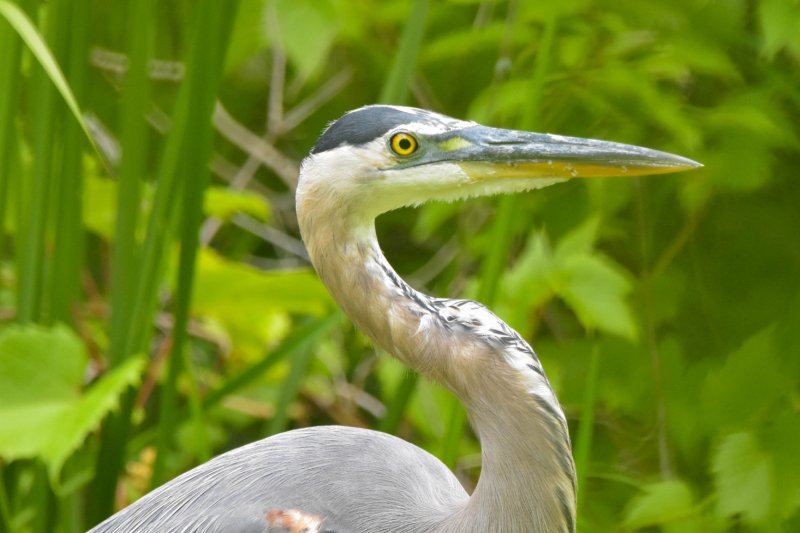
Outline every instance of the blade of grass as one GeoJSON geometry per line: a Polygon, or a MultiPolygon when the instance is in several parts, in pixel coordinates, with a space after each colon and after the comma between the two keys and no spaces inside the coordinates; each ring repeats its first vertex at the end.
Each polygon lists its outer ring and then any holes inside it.
{"type": "MultiPolygon", "coordinates": [[[[295,358],[299,353],[301,357],[303,353],[312,352],[313,348],[332,331],[343,324],[345,320],[344,314],[338,309],[322,319],[309,319],[305,321],[297,328],[275,349],[262,359],[256,363],[227,381],[220,387],[207,396],[202,403],[202,409],[207,412],[218,404],[223,398],[243,388],[260,377],[275,364],[289,357],[295,358]]],[[[291,399],[294,397],[289,390],[284,390],[283,395],[291,399]]],[[[280,424],[285,425],[286,418],[284,413],[282,422],[275,423],[276,428],[280,424]]],[[[267,431],[271,431],[272,421],[268,424],[267,431]]]]}
{"type": "Polygon", "coordinates": [[[149,340],[158,292],[158,284],[163,265],[163,259],[166,253],[166,243],[176,217],[174,207],[177,203],[182,177],[180,170],[182,163],[184,141],[189,134],[189,126],[192,114],[197,110],[192,109],[193,98],[191,85],[187,76],[182,84],[178,97],[173,118],[166,145],[157,174],[157,184],[140,261],[138,263],[136,286],[133,295],[130,319],[124,335],[123,353],[130,354],[146,349],[149,340]]]}
{"type": "MultiPolygon", "coordinates": [[[[289,409],[296,398],[309,364],[315,353],[314,349],[328,328],[321,327],[317,335],[306,338],[300,341],[292,352],[291,366],[289,374],[285,379],[279,392],[276,401],[275,412],[272,418],[265,424],[265,435],[273,435],[287,430],[289,419],[289,409]]],[[[335,312],[320,325],[333,326],[342,322],[342,312],[335,312]]]]}
{"type": "Polygon", "coordinates": [[[6,20],[22,39],[33,54],[68,106],[73,115],[80,125],[83,132],[102,161],[102,154],[96,147],[87,127],[75,98],[58,65],[42,37],[23,10],[9,0],[0,0],[0,15],[6,20]]]}
{"type": "Polygon", "coordinates": [[[313,344],[307,343],[300,349],[291,360],[291,366],[289,374],[285,379],[279,392],[276,403],[274,416],[268,421],[265,431],[265,435],[274,435],[286,430],[288,426],[289,418],[289,409],[296,398],[310,362],[314,355],[313,344]]]}
{"type": "Polygon", "coordinates": [[[146,170],[148,151],[148,125],[145,117],[151,103],[151,86],[148,76],[148,64],[153,43],[154,0],[143,0],[131,4],[127,19],[127,48],[130,62],[122,90],[122,133],[121,137],[123,152],[120,166],[114,241],[112,251],[110,346],[108,357],[111,367],[121,363],[127,355],[126,333],[130,325],[135,293],[137,275],[139,271],[136,235],[136,230],[140,208],[142,184],[146,170]]]}
{"type": "Polygon", "coordinates": [[[59,518],[58,523],[60,527],[60,531],[64,533],[81,533],[85,531],[80,522],[80,515],[81,499],[79,493],[73,492],[71,494],[59,497],[59,502],[58,510],[59,518]]]}
{"type": "MultiPolygon", "coordinates": [[[[23,190],[23,201],[18,214],[20,225],[16,236],[19,252],[17,258],[17,318],[21,324],[41,319],[43,291],[43,278],[45,270],[45,239],[53,186],[54,130],[57,114],[55,93],[46,71],[36,68],[33,77],[33,91],[36,104],[33,111],[33,173],[30,187],[23,190]]],[[[31,26],[25,31],[34,33],[41,41],[41,46],[45,46],[35,29],[31,26]]],[[[25,21],[29,23],[27,17],[23,16],[25,21]]]]}
{"type": "Polygon", "coordinates": [[[33,476],[33,480],[30,497],[39,511],[34,515],[32,523],[32,532],[47,532],[48,517],[50,514],[50,494],[46,472],[44,465],[40,463],[34,463],[35,472],[33,476]]]}
{"type": "Polygon", "coordinates": [[[664,388],[663,365],[657,329],[657,315],[654,309],[653,283],[650,274],[653,267],[651,257],[653,228],[649,216],[647,197],[647,182],[639,178],[635,178],[636,188],[635,203],[637,218],[637,230],[641,260],[641,271],[639,275],[641,316],[646,336],[648,351],[650,355],[653,380],[653,394],[656,404],[656,424],[660,473],[666,480],[673,475],[672,459],[669,444],[667,421],[667,404],[666,393],[664,388]]]}
{"type": "Polygon", "coordinates": [[[415,372],[410,372],[401,379],[393,395],[390,403],[388,403],[387,410],[379,425],[379,430],[392,434],[396,432],[402,420],[404,412],[410,401],[416,388],[420,376],[415,372]]]}
{"type": "Polygon", "coordinates": [[[587,379],[584,391],[583,404],[574,451],[578,490],[578,507],[580,510],[585,492],[585,481],[587,477],[593,436],[597,384],[599,376],[599,352],[597,342],[593,342],[589,365],[587,379]]]}
{"type": "MultiPolygon", "coordinates": [[[[149,342],[158,291],[158,284],[169,235],[175,216],[174,208],[183,180],[192,177],[179,171],[190,166],[186,163],[195,156],[194,151],[203,125],[209,123],[214,100],[211,89],[204,89],[205,83],[215,88],[221,75],[224,51],[218,43],[209,43],[213,39],[227,41],[237,2],[229,2],[218,5],[212,0],[203,0],[194,9],[194,19],[187,73],[179,93],[168,141],[159,167],[157,185],[146,236],[138,269],[138,275],[128,327],[125,332],[122,347],[123,356],[145,351],[149,342]],[[218,50],[209,52],[209,46],[219,46],[218,50]]],[[[98,472],[101,468],[107,472],[96,486],[96,497],[102,498],[97,507],[99,515],[105,516],[112,511],[114,489],[123,465],[124,450],[129,427],[132,402],[127,402],[116,418],[120,420],[116,433],[102,442],[101,456],[108,464],[99,464],[98,472]]]]}
{"type": "MultiPolygon", "coordinates": [[[[514,237],[514,224],[519,208],[519,196],[511,195],[500,198],[491,230],[491,245],[483,262],[478,293],[478,300],[490,307],[494,305],[500,280],[505,267],[514,237]]],[[[522,129],[533,130],[538,119],[556,31],[557,19],[552,16],[545,25],[533,71],[529,83],[529,103],[523,110],[523,119],[520,125],[522,129]]],[[[455,466],[466,425],[466,411],[454,395],[450,401],[448,421],[442,443],[442,450],[440,457],[444,463],[451,467],[455,466]]]]}
{"type": "MultiPolygon", "coordinates": [[[[53,263],[59,266],[60,273],[53,275],[51,284],[53,296],[52,315],[55,321],[72,323],[76,304],[81,294],[81,277],[86,249],[86,237],[83,227],[83,179],[84,173],[83,158],[84,138],[81,134],[79,122],[66,119],[64,126],[63,176],[54,237],[53,263]]],[[[89,24],[91,17],[90,0],[62,0],[66,11],[64,18],[69,28],[69,49],[66,61],[68,80],[77,100],[84,102],[88,86],[89,24]]],[[[83,530],[83,497],[77,490],[59,496],[59,522],[64,533],[79,533],[83,530]]]]}
{"type": "MultiPolygon", "coordinates": [[[[147,73],[147,64],[151,55],[154,0],[143,0],[128,4],[127,25],[129,66],[122,90],[122,141],[123,155],[120,168],[114,243],[112,251],[111,280],[111,309],[108,362],[111,367],[118,365],[135,352],[128,338],[129,330],[132,326],[137,282],[142,273],[138,258],[135,232],[141,198],[141,187],[147,159],[147,126],[145,115],[150,103],[150,84],[147,73]]],[[[123,455],[130,424],[130,414],[134,404],[134,392],[128,391],[121,400],[119,411],[104,421],[95,477],[87,515],[89,526],[95,525],[111,514],[118,476],[123,466],[123,455]]]]}
{"type": "Polygon", "coordinates": [[[163,479],[165,458],[171,446],[177,421],[177,378],[185,365],[189,371],[190,383],[190,401],[195,437],[202,459],[209,459],[210,453],[202,413],[191,366],[191,360],[186,352],[188,318],[202,216],[204,193],[210,178],[208,167],[212,152],[213,130],[211,126],[211,115],[222,75],[226,47],[237,4],[208,1],[197,6],[201,14],[194,34],[185,82],[192,97],[191,108],[197,111],[188,117],[188,134],[182,147],[183,175],[195,177],[195,182],[182,186],[182,230],[175,307],[174,335],[167,379],[162,388],[157,453],[153,476],[157,485],[163,479]]]}
{"type": "MultiPolygon", "coordinates": [[[[78,122],[65,119],[63,126],[61,159],[57,166],[61,175],[56,184],[55,224],[53,242],[53,254],[48,291],[50,298],[50,314],[53,320],[66,323],[72,322],[72,307],[80,292],[81,265],[85,247],[82,223],[82,185],[83,171],[82,156],[83,140],[78,122]]],[[[76,98],[81,99],[87,86],[89,44],[88,37],[90,7],[88,0],[60,0],[54,6],[57,20],[70,31],[64,31],[61,45],[53,46],[54,50],[62,50],[63,62],[67,65],[69,84],[76,98]]]]}
{"type": "MultiPolygon", "coordinates": [[[[78,121],[69,119],[62,105],[56,105],[52,121],[54,129],[54,143],[52,147],[54,163],[50,170],[52,212],[52,253],[46,269],[45,290],[41,304],[48,312],[49,321],[72,322],[72,305],[79,296],[80,286],[81,262],[84,249],[82,219],[82,154],[83,138],[78,121]],[[56,138],[55,132],[61,133],[56,138]]],[[[69,77],[69,87],[77,99],[81,97],[87,84],[86,79],[88,49],[88,21],[89,11],[88,0],[56,0],[49,5],[47,15],[50,39],[49,43],[59,63],[66,66],[69,77]]],[[[48,486],[50,511],[46,513],[50,518],[40,531],[52,531],[56,523],[60,523],[64,532],[81,530],[76,521],[80,501],[76,495],[56,494],[48,486]]]]}
{"type": "Polygon", "coordinates": [[[12,524],[11,508],[6,487],[5,464],[0,463],[0,531],[13,533],[12,524]]]}
{"type": "MultiPolygon", "coordinates": [[[[0,242],[3,242],[6,217],[6,208],[11,187],[11,174],[10,169],[11,151],[16,149],[14,138],[16,107],[18,91],[21,79],[19,71],[21,52],[21,44],[19,39],[10,28],[4,25],[0,25],[0,242]]],[[[0,257],[2,257],[2,248],[0,248],[0,257]]]]}
{"type": "Polygon", "coordinates": [[[380,94],[379,102],[384,103],[401,105],[406,103],[409,89],[412,79],[417,58],[424,34],[429,7],[429,0],[415,0],[408,19],[404,27],[397,49],[397,53],[394,57],[391,69],[380,94]]]}

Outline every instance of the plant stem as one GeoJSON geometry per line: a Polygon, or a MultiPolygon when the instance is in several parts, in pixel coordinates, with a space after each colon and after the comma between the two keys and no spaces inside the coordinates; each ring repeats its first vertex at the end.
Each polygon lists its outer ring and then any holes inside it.
{"type": "Polygon", "coordinates": [[[585,492],[585,482],[587,478],[593,438],[597,384],[599,376],[599,350],[596,340],[592,345],[581,413],[574,453],[577,477],[578,495],[578,507],[580,510],[585,492]]]}

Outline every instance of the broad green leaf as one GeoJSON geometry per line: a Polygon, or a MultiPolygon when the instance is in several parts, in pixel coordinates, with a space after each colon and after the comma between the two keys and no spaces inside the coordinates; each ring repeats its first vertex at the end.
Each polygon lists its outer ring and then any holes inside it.
{"type": "Polygon", "coordinates": [[[458,60],[471,53],[478,53],[496,46],[501,42],[506,30],[505,26],[499,22],[481,28],[478,32],[475,27],[463,28],[459,31],[454,31],[430,40],[423,49],[423,53],[419,59],[421,64],[440,64],[447,61],[458,60]]]}
{"type": "Polygon", "coordinates": [[[596,238],[599,225],[599,219],[593,218],[587,221],[564,236],[555,248],[555,255],[556,261],[564,261],[577,255],[587,254],[592,252],[596,238]]]}
{"type": "Polygon", "coordinates": [[[50,329],[39,326],[10,326],[0,329],[0,398],[0,409],[30,403],[33,391],[41,403],[78,397],[88,360],[84,347],[79,338],[66,327],[60,326],[50,329]]]}
{"type": "Polygon", "coordinates": [[[50,432],[52,437],[43,449],[43,457],[48,467],[51,480],[56,481],[61,467],[66,460],[80,445],[88,434],[96,428],[107,414],[118,406],[120,397],[126,389],[139,383],[146,362],[143,357],[131,357],[92,385],[84,395],[60,417],[53,419],[50,432]]]}
{"type": "Polygon", "coordinates": [[[643,489],[643,493],[633,497],[626,508],[624,521],[625,525],[632,528],[638,528],[665,524],[685,518],[693,512],[693,496],[690,488],[685,482],[678,480],[670,480],[646,485],[643,489]]]}
{"type": "Polygon", "coordinates": [[[270,208],[263,196],[249,191],[236,191],[223,187],[211,186],[206,191],[204,201],[204,213],[209,216],[213,216],[224,220],[228,220],[238,213],[248,214],[263,221],[268,220],[270,213],[270,208]]]}
{"type": "Polygon", "coordinates": [[[707,119],[706,126],[714,129],[721,133],[727,133],[734,132],[738,134],[758,136],[761,146],[786,146],[798,144],[797,133],[790,128],[786,118],[768,94],[754,91],[749,91],[743,94],[721,101],[715,109],[711,110],[707,119]]]}
{"type": "Polygon", "coordinates": [[[563,0],[565,1],[540,3],[534,2],[529,2],[523,3],[520,7],[522,12],[521,15],[525,20],[538,22],[542,21],[546,21],[552,18],[567,17],[570,15],[578,15],[585,10],[589,3],[588,0],[563,0]]]}
{"type": "MultiPolygon", "coordinates": [[[[87,159],[86,164],[87,170],[83,182],[83,210],[82,215],[84,227],[90,231],[110,242],[114,239],[118,209],[117,203],[119,187],[117,181],[100,175],[96,165],[92,164],[93,160],[87,159]]],[[[143,236],[152,204],[154,189],[150,183],[143,183],[139,213],[139,227],[136,228],[137,236],[143,236]]]]}
{"type": "Polygon", "coordinates": [[[84,224],[87,229],[109,241],[113,240],[117,211],[116,205],[118,193],[118,183],[114,180],[102,178],[92,172],[85,177],[83,184],[83,218],[84,224]]]}
{"type": "Polygon", "coordinates": [[[722,367],[715,371],[710,371],[702,394],[705,418],[710,426],[730,430],[745,429],[762,420],[768,420],[775,408],[792,389],[792,379],[783,370],[779,361],[776,357],[774,339],[774,327],[768,327],[747,339],[740,348],[729,356],[722,367]]]}
{"type": "Polygon", "coordinates": [[[201,311],[205,309],[215,308],[221,311],[242,308],[247,313],[268,309],[297,313],[320,315],[333,308],[333,302],[328,292],[313,271],[305,269],[274,271],[263,271],[245,264],[228,260],[218,255],[209,249],[204,249],[199,256],[198,269],[193,300],[195,308],[201,311]]]}
{"type": "Polygon", "coordinates": [[[288,313],[312,314],[320,316],[334,307],[333,300],[314,272],[309,270],[273,271],[263,271],[238,262],[228,260],[205,248],[199,255],[196,277],[192,301],[193,313],[204,318],[212,328],[218,328],[226,341],[233,339],[235,348],[255,357],[262,353],[264,346],[276,341],[284,335],[289,324],[288,313]]]}
{"type": "Polygon", "coordinates": [[[761,29],[762,53],[771,60],[780,50],[786,48],[792,52],[796,58],[800,56],[800,16],[798,16],[798,3],[794,0],[762,0],[757,3],[758,19],[761,29]]]}
{"type": "Polygon", "coordinates": [[[544,233],[535,233],[529,240],[524,253],[503,280],[503,290],[506,298],[515,304],[509,319],[514,326],[523,323],[528,310],[541,305],[553,295],[562,298],[575,313],[582,325],[588,329],[594,329],[631,339],[636,338],[636,326],[629,304],[626,299],[632,288],[625,271],[618,265],[592,249],[599,223],[596,219],[591,219],[563,237],[553,251],[544,233]]]}
{"type": "Polygon", "coordinates": [[[514,265],[503,277],[500,282],[500,290],[503,295],[498,301],[497,312],[515,329],[523,330],[529,316],[531,309],[536,309],[545,304],[554,295],[549,280],[553,267],[552,250],[546,235],[542,232],[536,232],[529,237],[525,251],[514,265]]]}
{"type": "Polygon", "coordinates": [[[633,340],[636,336],[636,326],[629,304],[624,297],[631,292],[631,285],[620,267],[604,257],[597,255],[581,254],[570,257],[564,261],[558,276],[556,292],[570,305],[586,329],[595,329],[633,340]]]}
{"type": "Polygon", "coordinates": [[[277,11],[281,42],[289,58],[297,67],[302,78],[310,76],[322,65],[327,57],[337,31],[337,14],[335,9],[328,1],[294,0],[277,0],[277,11]]]}
{"type": "Polygon", "coordinates": [[[269,44],[268,36],[269,32],[263,20],[265,10],[267,6],[265,0],[240,0],[234,27],[231,33],[231,41],[228,46],[226,61],[226,71],[234,69],[247,59],[259,53],[269,44]]]}
{"type": "Polygon", "coordinates": [[[116,406],[120,395],[127,387],[137,382],[144,366],[143,358],[133,358],[101,378],[84,393],[81,389],[88,358],[80,339],[68,328],[60,325],[50,329],[35,325],[25,326],[13,326],[0,330],[0,446],[0,457],[8,461],[24,458],[39,458],[45,463],[52,483],[57,486],[61,466],[110,410],[116,406]]]}
{"type": "Polygon", "coordinates": [[[703,35],[688,35],[675,44],[675,53],[695,72],[715,75],[722,79],[740,79],[741,77],[736,65],[730,58],[731,51],[716,43],[709,42],[703,35]]]}
{"type": "Polygon", "coordinates": [[[537,232],[530,236],[524,253],[503,278],[503,287],[508,297],[516,300],[515,296],[522,298],[531,307],[535,307],[545,302],[552,294],[550,279],[552,272],[555,268],[552,249],[546,235],[542,232],[537,232]]]}
{"type": "Polygon", "coordinates": [[[765,442],[769,443],[769,453],[774,459],[774,464],[779,466],[774,470],[775,478],[775,486],[779,488],[775,493],[775,504],[776,512],[782,518],[788,518],[800,509],[800,456],[797,449],[800,442],[800,412],[795,408],[789,405],[783,405],[778,408],[771,418],[771,425],[765,432],[765,442]]]}
{"type": "Polygon", "coordinates": [[[772,464],[769,457],[763,452],[752,433],[742,432],[729,435],[724,439],[712,458],[712,468],[717,495],[717,513],[725,517],[742,516],[747,523],[754,524],[762,523],[769,518],[772,501],[773,479],[772,464]]]}

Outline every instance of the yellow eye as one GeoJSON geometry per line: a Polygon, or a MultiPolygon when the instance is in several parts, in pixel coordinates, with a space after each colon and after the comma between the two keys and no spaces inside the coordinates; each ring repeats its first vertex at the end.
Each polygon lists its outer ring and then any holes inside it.
{"type": "Polygon", "coordinates": [[[418,143],[415,137],[408,133],[400,132],[395,134],[391,137],[390,144],[391,148],[397,155],[404,156],[410,155],[416,151],[418,147],[418,143]]]}

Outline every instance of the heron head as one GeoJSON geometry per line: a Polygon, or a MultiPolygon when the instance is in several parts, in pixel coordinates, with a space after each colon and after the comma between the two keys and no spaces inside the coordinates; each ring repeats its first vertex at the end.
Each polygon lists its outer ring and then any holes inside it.
{"type": "Polygon", "coordinates": [[[352,213],[371,218],[390,210],[431,200],[448,200],[533,189],[574,178],[626,175],[633,176],[680,171],[702,166],[689,159],[659,151],[619,143],[487,127],[425,110],[398,106],[374,105],[360,108],[346,114],[327,128],[303,163],[298,188],[299,196],[310,190],[352,213]]]}

